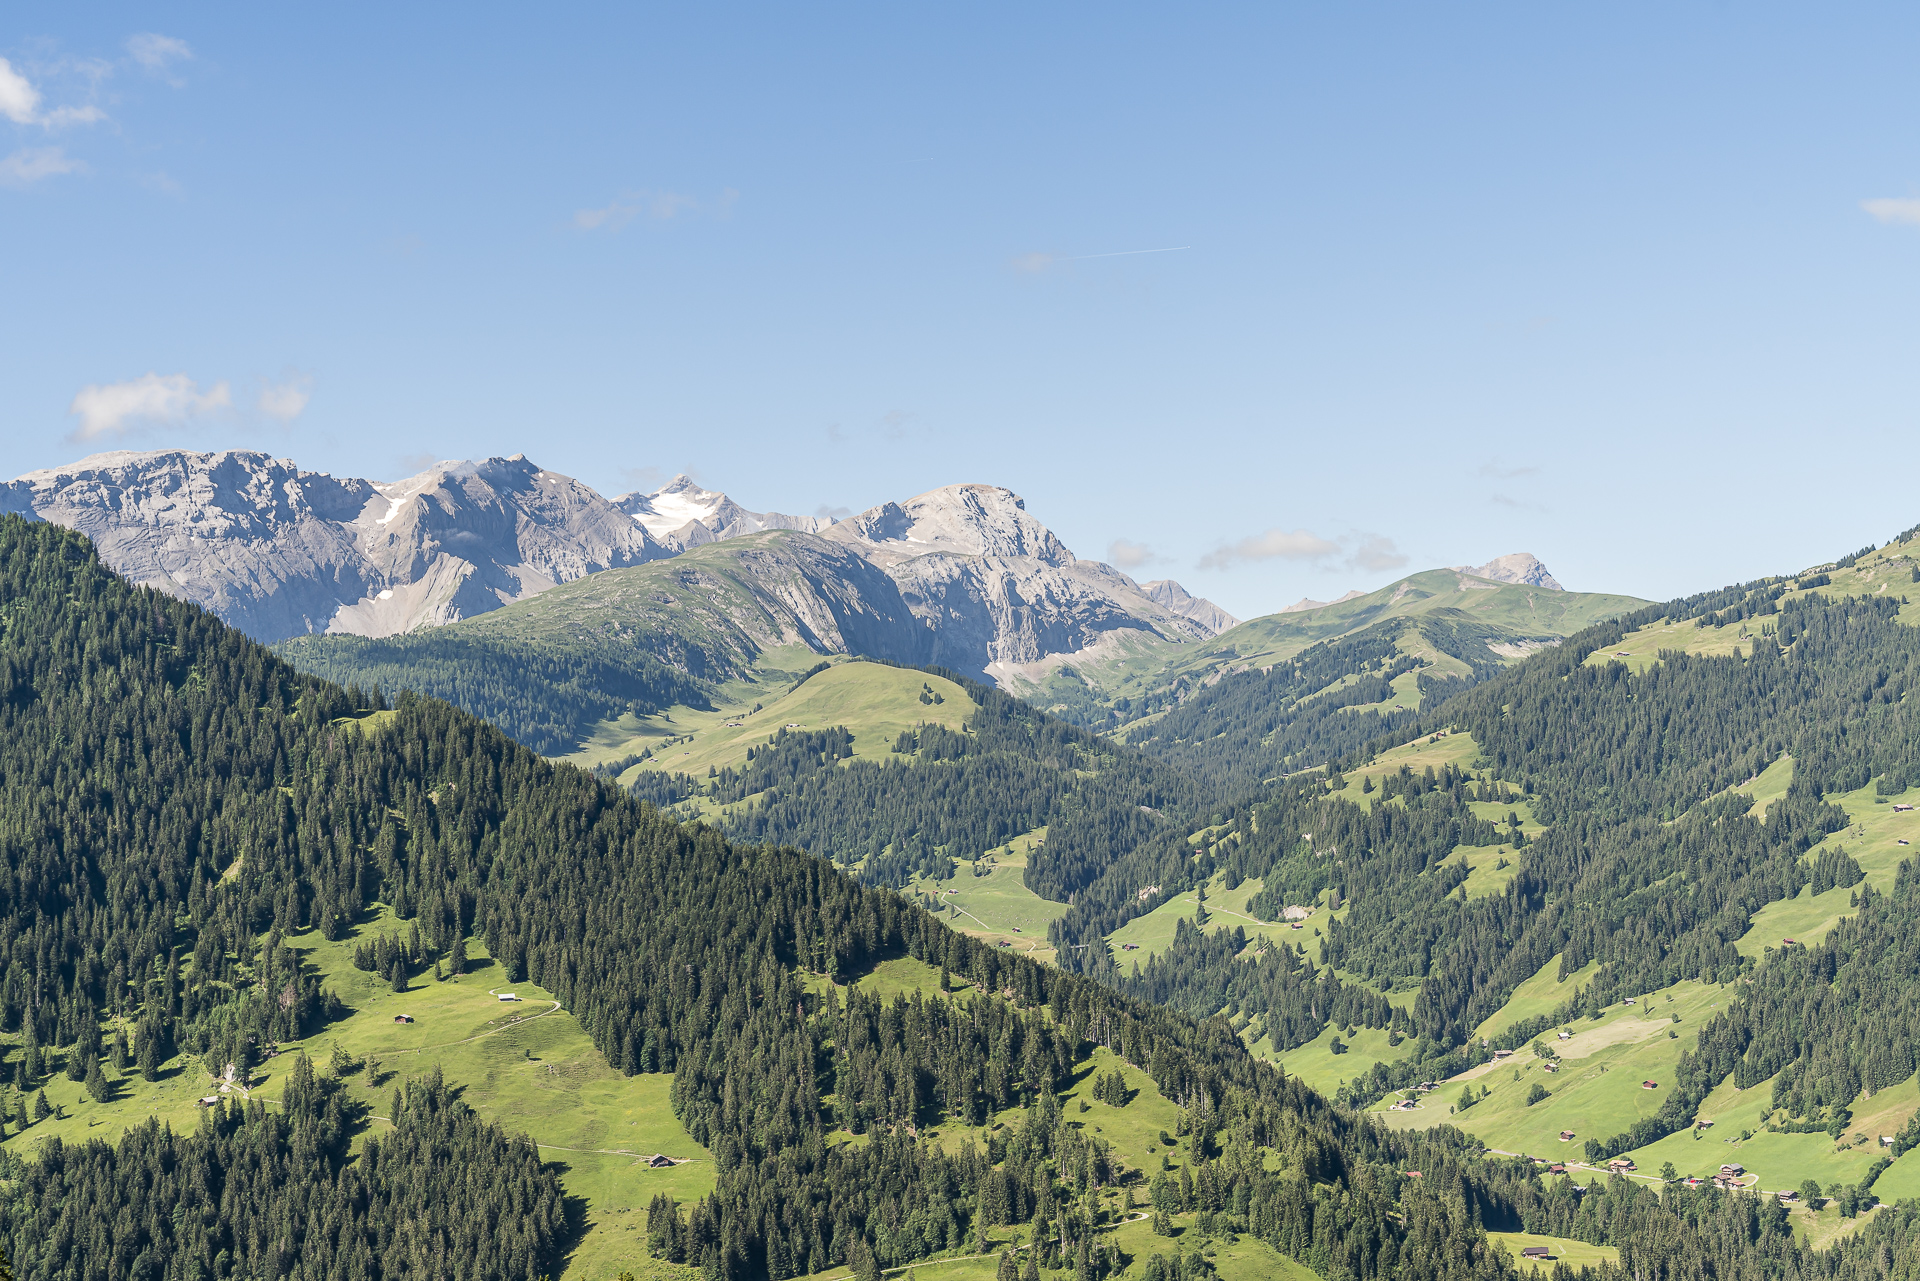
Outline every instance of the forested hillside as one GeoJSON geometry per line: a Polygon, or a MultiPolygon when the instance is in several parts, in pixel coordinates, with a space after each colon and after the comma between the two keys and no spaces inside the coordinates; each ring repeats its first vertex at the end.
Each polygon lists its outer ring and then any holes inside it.
{"type": "MultiPolygon", "coordinates": [[[[113,578],[74,534],[10,519],[0,525],[0,795],[6,796],[0,1010],[19,1127],[38,1075],[198,1056],[177,1071],[235,1067],[349,1012],[282,943],[303,928],[338,938],[378,903],[417,930],[416,965],[482,940],[507,974],[553,991],[619,1069],[672,1072],[672,1108],[717,1164],[712,1195],[647,1215],[655,1257],[731,1278],[894,1267],[991,1243],[995,1225],[1033,1223],[1035,1275],[1207,1275],[1203,1253],[1131,1259],[1111,1244],[1099,1185],[1126,1175],[1057,1101],[1094,1053],[1131,1065],[1181,1109],[1190,1163],[1144,1190],[1169,1232],[1246,1233],[1330,1280],[1508,1275],[1487,1227],[1604,1244],[1637,1277],[1888,1276],[1920,1265],[1913,1214],[1888,1211],[1825,1254],[1797,1242],[1785,1210],[1735,1195],[1600,1186],[1582,1196],[1524,1163],[1488,1160],[1457,1131],[1388,1133],[1255,1059],[1225,1021],[1196,1018],[963,937],[885,888],[859,886],[820,858],[684,825],[587,773],[551,763],[448,705],[407,695],[392,705],[303,676],[192,607],[113,578]],[[895,956],[950,977],[938,989],[889,1001],[826,985],[895,956]],[[973,1130],[1010,1108],[1026,1110],[1018,1130],[973,1130]]],[[[1162,861],[1193,877],[1262,878],[1260,912],[1307,897],[1338,913],[1321,958],[1274,946],[1249,960],[1194,928],[1136,980],[1095,964],[1109,980],[1205,1016],[1208,976],[1278,1044],[1329,1020],[1383,1024],[1420,1047],[1407,1070],[1434,1071],[1484,1053],[1465,1031],[1550,958],[1591,974],[1580,1007],[1679,978],[1755,977],[1739,1004],[1708,1025],[1675,1097],[1721,1075],[1772,1080],[1781,1123],[1834,1125],[1855,1093],[1911,1073],[1912,869],[1816,947],[1760,965],[1735,946],[1752,911],[1818,878],[1843,893],[1858,870],[1838,855],[1803,856],[1841,823],[1824,794],[1877,778],[1897,792],[1920,765],[1903,695],[1920,671],[1920,634],[1897,620],[1898,601],[1757,590],[1664,606],[1658,617],[1720,617],[1752,605],[1758,625],[1737,656],[1669,656],[1644,670],[1586,661],[1656,614],[1595,631],[1450,701],[1442,712],[1478,753],[1464,768],[1293,778],[1269,799],[1207,815],[1196,847],[1181,835],[1134,841],[1082,882],[1062,931],[1098,928],[1118,914],[1117,879],[1162,861]],[[1462,899],[1457,859],[1503,842],[1523,858],[1504,891],[1462,899]],[[1739,785],[1791,749],[1795,782],[1757,819],[1739,785]],[[1411,1010],[1379,996],[1417,979],[1411,1010]]],[[[440,1081],[415,1079],[390,1104],[391,1128],[356,1141],[370,1107],[300,1059],[277,1106],[220,1104],[193,1136],[138,1127],[115,1144],[43,1145],[0,1185],[0,1238],[23,1275],[525,1277],[557,1266],[573,1231],[552,1169],[528,1143],[474,1117],[440,1081]]],[[[1099,745],[988,696],[978,725],[897,746],[961,759],[1000,734],[1146,787],[1158,767],[1099,745]]],[[[783,787],[820,771],[772,752],[767,770],[783,787]]],[[[1085,873],[1064,852],[1044,874],[1070,886],[1085,873]]],[[[1500,1035],[1516,1045],[1553,1022],[1543,1017],[1500,1035]]],[[[1108,1080],[1095,1093],[1112,1107],[1130,1091],[1108,1080]]],[[[834,745],[794,740],[826,767],[834,745]]]]}
{"type": "Polygon", "coordinates": [[[1371,741],[1398,733],[1414,721],[1420,708],[1439,702],[1500,670],[1505,662],[1489,645],[1510,641],[1511,633],[1476,623],[1454,610],[1391,620],[1318,644],[1263,668],[1241,671],[1196,689],[1179,683],[1130,703],[1127,710],[1135,719],[1166,710],[1125,735],[1129,743],[1222,786],[1251,796],[1262,782],[1349,755],[1371,741]]]}
{"type": "Polygon", "coordinates": [[[726,830],[737,839],[795,845],[844,865],[859,864],[863,881],[898,887],[916,876],[951,877],[957,861],[974,859],[1025,833],[1045,827],[1048,837],[1028,861],[1025,882],[1040,897],[1063,903],[1127,851],[1146,845],[1178,846],[1190,822],[1220,795],[1196,776],[1041,713],[1016,699],[946,671],[975,701],[960,730],[929,723],[901,733],[884,761],[848,760],[852,744],[843,730],[781,731],[750,752],[742,768],[719,770],[708,780],[660,771],[641,771],[634,784],[636,795],[668,805],[699,794],[717,803],[726,830]]]}
{"type": "MultiPolygon", "coordinates": [[[[690,648],[665,661],[647,649],[607,652],[579,644],[534,644],[450,628],[436,628],[400,637],[372,638],[353,636],[303,637],[281,643],[279,653],[302,670],[336,684],[391,691],[405,690],[440,699],[489,719],[513,738],[547,755],[571,752],[589,725],[626,714],[647,715],[677,704],[706,705],[706,685],[694,674],[710,670],[704,652],[690,648]]],[[[671,637],[659,642],[671,652],[671,637]]]]}
{"type": "MultiPolygon", "coordinates": [[[[20,1090],[56,1063],[88,1065],[114,1012],[145,1047],[189,1046],[208,1064],[247,1065],[272,1040],[342,1013],[284,957],[283,931],[347,929],[375,897],[415,924],[426,955],[454,955],[471,930],[509,971],[556,993],[615,1065],[673,1072],[673,1109],[718,1163],[717,1190],[705,1200],[651,1217],[656,1249],[721,1277],[783,1276],[840,1262],[864,1272],[959,1248],[994,1221],[1037,1212],[1070,1244],[1090,1240],[1080,1194],[1099,1173],[1073,1132],[1037,1123],[1027,1144],[946,1149],[916,1138],[917,1127],[945,1116],[963,1127],[1012,1102],[1046,1110],[1068,1067],[1093,1043],[1139,1066],[1191,1119],[1207,1208],[1329,1277],[1501,1275],[1473,1219],[1475,1177],[1456,1164],[1458,1143],[1386,1137],[1254,1060],[1229,1033],[966,939],[886,890],[861,888],[822,861],[792,850],[728,845],[715,831],[680,826],[581,771],[553,765],[448,705],[404,695],[391,710],[302,675],[192,607],[113,578],[72,533],[10,519],[0,524],[0,763],[7,800],[4,1017],[24,1048],[8,1065],[20,1090]],[[982,994],[968,1003],[824,1004],[810,975],[849,974],[890,953],[935,964],[982,994]],[[1410,1184],[1395,1172],[1412,1162],[1454,1177],[1410,1184]]],[[[298,1065],[281,1111],[224,1107],[192,1138],[144,1130],[73,1152],[48,1144],[0,1190],[0,1235],[28,1275],[531,1276],[563,1243],[551,1174],[531,1148],[474,1121],[429,1080],[394,1101],[392,1137],[351,1145],[363,1111],[298,1065]]]]}
{"type": "MultiPolygon", "coordinates": [[[[1901,916],[1868,890],[1860,917],[1812,955],[1789,950],[1763,965],[1739,944],[1767,905],[1859,881],[1858,865],[1831,841],[1850,821],[1827,797],[1868,786],[1895,797],[1920,780],[1920,733],[1906,696],[1920,678],[1920,631],[1902,620],[1898,595],[1834,596],[1825,582],[1753,584],[1652,608],[1587,632],[1446,702],[1414,728],[1471,735],[1464,766],[1383,776],[1382,785],[1298,780],[1252,810],[1208,858],[1234,882],[1261,878],[1254,914],[1270,920],[1288,902],[1338,906],[1317,956],[1264,946],[1245,958],[1231,936],[1189,929],[1123,987],[1204,1015],[1227,1004],[1282,1050],[1316,1037],[1330,1022],[1387,1029],[1412,1043],[1396,1066],[1378,1065],[1348,1086],[1357,1101],[1485,1059],[1469,1035],[1542,967],[1589,974],[1568,1005],[1510,1023],[1491,1048],[1510,1047],[1637,992],[1754,977],[1743,1002],[1702,1035],[1700,1055],[1656,1119],[1596,1143],[1609,1156],[1689,1125],[1702,1096],[1733,1071],[1742,1086],[1774,1078],[1781,1124],[1826,1128],[1860,1092],[1912,1076],[1911,1045],[1895,1028],[1918,972],[1882,932],[1901,916]],[[1630,633],[1656,625],[1687,634],[1720,627],[1745,633],[1718,655],[1671,650],[1644,667],[1609,658],[1630,633]],[[1506,842],[1515,866],[1499,891],[1475,895],[1467,884],[1474,849],[1506,842]],[[1790,755],[1793,783],[1759,815],[1740,787],[1790,755]],[[1875,956],[1871,983],[1857,963],[1843,985],[1839,955],[1875,956]],[[1515,807],[1545,827],[1530,840],[1516,839],[1515,807]],[[1808,1001],[1853,1028],[1808,1023],[1808,1001]],[[1824,975],[1833,997],[1788,996],[1824,975]],[[1383,997],[1412,983],[1418,995],[1404,1010],[1383,997]]],[[[1110,930],[1125,895],[1080,903],[1054,927],[1064,945],[1110,930]]],[[[1345,762],[1354,767],[1397,739],[1382,739],[1345,762]]]]}

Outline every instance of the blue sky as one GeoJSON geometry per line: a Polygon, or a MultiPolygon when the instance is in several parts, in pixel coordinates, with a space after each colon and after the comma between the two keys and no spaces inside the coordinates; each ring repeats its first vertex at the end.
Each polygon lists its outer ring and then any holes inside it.
{"type": "Polygon", "coordinates": [[[1920,11],[1910,6],[1183,6],[379,7],[12,5],[0,19],[0,465],[7,476],[110,448],[262,448],[314,469],[391,480],[436,459],[521,452],[614,495],[684,471],[758,509],[852,510],[961,480],[1010,486],[1080,554],[1181,581],[1245,617],[1428,567],[1532,550],[1570,587],[1662,596],[1810,564],[1920,523],[1920,188],[1920,11]]]}

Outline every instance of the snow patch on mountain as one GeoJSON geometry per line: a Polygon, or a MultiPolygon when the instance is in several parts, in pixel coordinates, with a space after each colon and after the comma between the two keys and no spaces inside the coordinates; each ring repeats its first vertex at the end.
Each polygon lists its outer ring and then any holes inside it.
{"type": "Polygon", "coordinates": [[[650,493],[630,493],[614,499],[613,504],[646,529],[651,537],[675,551],[772,529],[786,529],[812,533],[825,529],[831,522],[823,518],[748,511],[724,493],[704,489],[685,475],[678,475],[666,485],[650,493]]]}

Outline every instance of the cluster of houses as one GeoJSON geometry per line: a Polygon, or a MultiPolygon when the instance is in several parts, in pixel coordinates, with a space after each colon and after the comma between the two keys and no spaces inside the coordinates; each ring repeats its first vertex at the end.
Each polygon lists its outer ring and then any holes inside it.
{"type": "MultiPolygon", "coordinates": [[[[1691,1189],[1706,1186],[1710,1183],[1714,1188],[1728,1191],[1740,1189],[1746,1172],[1741,1164],[1730,1162],[1722,1165],[1718,1173],[1709,1180],[1704,1180],[1698,1177],[1690,1177],[1684,1181],[1684,1186],[1691,1189]]],[[[1778,1195],[1782,1201],[1796,1200],[1796,1194],[1784,1192],[1778,1195]]]]}

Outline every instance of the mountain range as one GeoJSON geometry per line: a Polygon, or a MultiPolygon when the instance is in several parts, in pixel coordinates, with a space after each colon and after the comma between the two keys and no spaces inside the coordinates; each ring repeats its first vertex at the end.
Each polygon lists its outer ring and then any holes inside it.
{"type": "Polygon", "coordinates": [[[985,485],[950,485],[905,501],[884,503],[844,521],[751,511],[681,475],[658,490],[607,500],[589,487],[518,456],[439,464],[401,482],[337,479],[258,452],[194,453],[176,450],[96,454],[70,466],[28,473],[0,489],[0,509],[46,519],[88,534],[108,564],[136,582],[181,595],[265,642],[316,634],[390,636],[476,617],[592,575],[668,559],[702,547],[776,531],[798,538],[796,554],[837,581],[822,590],[845,597],[849,584],[869,609],[910,615],[943,634],[936,646],[923,637],[888,643],[887,653],[915,656],[936,647],[942,660],[979,672],[1087,649],[1117,635],[1142,635],[1175,642],[1204,639],[1237,619],[1167,581],[1149,591],[1110,566],[1077,558],[1010,491],[985,485]],[[873,593],[871,575],[846,563],[848,554],[885,573],[898,589],[873,593]]]}

